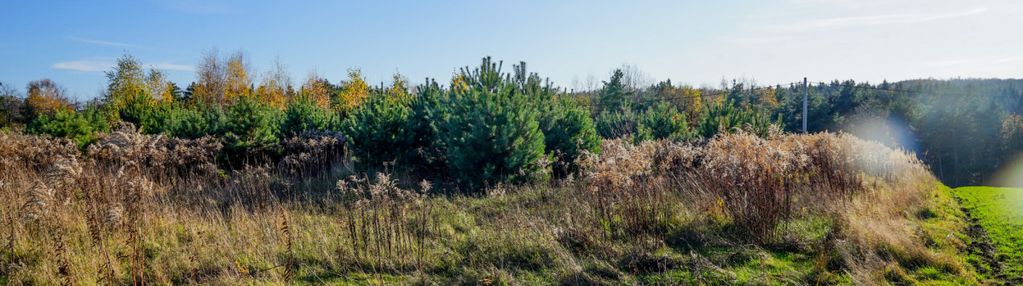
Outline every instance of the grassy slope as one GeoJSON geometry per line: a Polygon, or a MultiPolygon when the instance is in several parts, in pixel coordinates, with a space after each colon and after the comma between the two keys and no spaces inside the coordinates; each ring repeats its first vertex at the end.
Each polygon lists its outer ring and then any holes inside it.
{"type": "Polygon", "coordinates": [[[983,228],[994,247],[994,258],[1000,264],[1002,277],[996,277],[1001,280],[1023,282],[1023,189],[1019,189],[988,187],[962,187],[955,189],[955,193],[960,200],[963,207],[979,226],[983,228]]]}
{"type": "Polygon", "coordinates": [[[920,263],[912,261],[913,259],[899,259],[901,263],[894,272],[889,274],[889,280],[895,284],[938,285],[971,285],[984,283],[977,280],[983,280],[972,265],[968,263],[969,257],[965,248],[971,240],[966,231],[968,224],[966,215],[959,207],[953,196],[953,190],[944,185],[939,183],[931,193],[928,207],[920,211],[915,215],[919,226],[919,233],[926,242],[928,249],[931,253],[940,253],[958,261],[949,264],[964,265],[959,274],[932,263],[920,263]],[[902,271],[898,268],[907,268],[902,271]]]}

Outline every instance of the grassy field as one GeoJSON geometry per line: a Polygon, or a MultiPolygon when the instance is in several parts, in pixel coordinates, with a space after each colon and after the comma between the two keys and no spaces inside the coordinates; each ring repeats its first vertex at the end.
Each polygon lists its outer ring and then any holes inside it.
{"type": "Polygon", "coordinates": [[[479,195],[436,192],[442,185],[395,175],[358,173],[342,162],[315,167],[325,171],[296,177],[290,170],[253,167],[226,172],[201,157],[206,147],[162,149],[158,137],[119,130],[83,155],[70,143],[19,134],[0,135],[0,194],[0,285],[74,285],[135,284],[261,285],[328,284],[355,285],[854,285],[976,285],[988,282],[968,260],[969,222],[948,190],[910,155],[841,134],[785,135],[766,139],[748,134],[722,135],[698,146],[655,140],[637,144],[620,140],[604,141],[599,155],[587,159],[579,179],[494,187],[479,195]]]}
{"type": "Polygon", "coordinates": [[[960,199],[962,207],[968,212],[974,223],[982,228],[986,234],[986,238],[993,247],[993,259],[998,262],[991,266],[998,269],[1000,273],[994,273],[996,280],[1023,282],[1023,189],[988,187],[962,187],[955,189],[956,196],[960,199]]]}

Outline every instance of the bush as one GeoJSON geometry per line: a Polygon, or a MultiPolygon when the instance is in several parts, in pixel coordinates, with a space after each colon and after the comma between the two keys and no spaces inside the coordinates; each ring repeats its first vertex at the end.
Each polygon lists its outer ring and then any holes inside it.
{"type": "Polygon", "coordinates": [[[280,117],[279,112],[268,106],[248,97],[240,97],[238,101],[227,109],[227,119],[224,131],[225,146],[228,150],[241,151],[250,154],[270,151],[277,146],[280,117]]]}
{"type": "Polygon", "coordinates": [[[209,135],[222,135],[227,125],[227,116],[223,109],[218,106],[214,106],[196,105],[198,106],[171,108],[165,113],[167,125],[167,129],[165,131],[173,136],[194,139],[209,135]]]}
{"type": "Polygon", "coordinates": [[[43,134],[71,139],[81,148],[93,142],[97,139],[97,133],[107,131],[109,127],[105,119],[98,110],[92,108],[79,112],[64,110],[58,110],[52,115],[41,114],[27,126],[26,132],[33,134],[43,134]]]}
{"type": "MultiPolygon", "coordinates": [[[[164,106],[160,106],[146,94],[141,92],[125,99],[121,107],[113,111],[119,119],[125,122],[131,123],[135,126],[139,127],[139,131],[149,134],[162,133],[168,130],[167,114],[171,111],[164,106]]],[[[107,105],[111,108],[117,108],[112,105],[107,105]]]]}
{"type": "Polygon", "coordinates": [[[610,139],[615,139],[631,137],[636,141],[643,141],[647,135],[642,128],[636,114],[631,111],[628,110],[624,111],[606,111],[602,112],[597,116],[595,124],[597,133],[603,138],[610,139]]]}
{"type": "Polygon", "coordinates": [[[328,110],[318,107],[314,101],[306,97],[302,96],[291,102],[286,107],[280,129],[280,134],[287,138],[293,137],[309,131],[325,131],[331,126],[334,119],[332,113],[328,110]]]}
{"type": "Polygon", "coordinates": [[[749,108],[741,109],[736,108],[734,103],[719,103],[713,104],[704,110],[698,131],[700,135],[706,138],[710,138],[719,133],[731,133],[737,130],[745,130],[761,137],[765,137],[770,133],[772,124],[781,124],[780,120],[776,123],[772,122],[767,113],[749,108]]]}
{"type": "Polygon", "coordinates": [[[64,93],[64,89],[49,79],[41,79],[43,80],[32,81],[29,83],[26,97],[24,103],[24,115],[26,120],[32,121],[41,116],[47,115],[52,116],[59,111],[74,111],[73,105],[71,104],[70,100],[64,93]]]}
{"type": "Polygon", "coordinates": [[[440,122],[444,112],[441,101],[446,95],[443,89],[434,81],[428,81],[425,85],[421,86],[411,101],[410,106],[412,113],[406,129],[409,135],[414,140],[412,144],[414,150],[415,162],[406,166],[419,170],[432,173],[438,175],[446,173],[446,162],[443,145],[443,141],[436,138],[440,122]]]}
{"type": "Polygon", "coordinates": [[[539,113],[527,94],[507,76],[500,73],[497,64],[491,63],[489,58],[485,58],[481,67],[470,73],[464,69],[462,75],[469,88],[464,90],[457,88],[449,92],[448,98],[442,103],[441,110],[444,114],[441,118],[438,138],[444,145],[448,166],[460,185],[474,191],[491,184],[525,182],[541,178],[544,170],[541,160],[544,156],[544,136],[539,127],[539,113]]]}
{"type": "Polygon", "coordinates": [[[382,93],[371,94],[367,101],[354,109],[349,119],[345,120],[342,131],[348,136],[348,142],[353,153],[361,163],[367,166],[377,167],[380,163],[398,161],[409,161],[414,150],[417,138],[409,130],[412,111],[408,97],[389,96],[382,93]]]}
{"type": "Polygon", "coordinates": [[[0,127],[5,127],[12,126],[16,124],[24,124],[25,117],[23,113],[26,107],[24,100],[15,95],[13,91],[3,91],[4,85],[0,82],[0,127]]]}
{"type": "Polygon", "coordinates": [[[554,157],[553,171],[555,176],[562,177],[579,170],[575,161],[586,151],[595,153],[600,151],[600,141],[595,128],[588,109],[568,100],[554,103],[541,123],[545,139],[546,152],[554,157]]]}
{"type": "Polygon", "coordinates": [[[688,127],[686,122],[685,115],[681,113],[673,106],[666,103],[661,103],[646,110],[641,119],[641,126],[644,130],[649,132],[651,139],[688,140],[691,136],[691,132],[688,127]]]}

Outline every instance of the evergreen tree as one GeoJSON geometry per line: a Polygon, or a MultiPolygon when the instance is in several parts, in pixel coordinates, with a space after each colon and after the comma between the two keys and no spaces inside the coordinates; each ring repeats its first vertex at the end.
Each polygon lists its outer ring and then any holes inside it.
{"type": "Polygon", "coordinates": [[[611,80],[603,82],[603,88],[599,91],[600,101],[600,106],[599,111],[616,112],[622,112],[630,109],[633,94],[626,85],[623,80],[624,74],[621,69],[617,69],[612,72],[611,80]]]}
{"type": "Polygon", "coordinates": [[[474,191],[497,183],[517,183],[542,179],[545,168],[540,160],[544,157],[544,136],[539,127],[539,112],[522,89],[511,80],[509,75],[501,74],[499,65],[488,58],[483,59],[481,66],[473,70],[463,69],[462,75],[468,90],[452,89],[443,103],[444,114],[440,119],[438,139],[442,141],[449,168],[461,186],[474,191]]]}

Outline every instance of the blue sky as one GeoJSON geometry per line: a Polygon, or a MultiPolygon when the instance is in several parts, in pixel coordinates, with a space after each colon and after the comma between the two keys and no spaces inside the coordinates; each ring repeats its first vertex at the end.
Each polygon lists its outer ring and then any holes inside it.
{"type": "Polygon", "coordinates": [[[723,79],[742,78],[765,84],[792,82],[807,76],[812,80],[849,79],[872,81],[918,78],[981,77],[1023,78],[1023,39],[1018,32],[1023,25],[1023,1],[879,0],[680,1],[250,1],[221,0],[51,1],[6,2],[0,28],[0,81],[23,90],[29,80],[51,78],[66,87],[72,96],[83,100],[97,96],[106,83],[103,74],[118,56],[129,52],[148,65],[162,69],[182,87],[194,79],[194,66],[205,51],[214,48],[224,53],[242,50],[258,76],[267,70],[278,56],[298,85],[312,70],[334,82],[343,79],[348,68],[360,68],[371,82],[387,81],[397,71],[417,83],[427,76],[447,80],[458,67],[475,64],[487,54],[505,62],[527,61],[529,68],[567,88],[582,88],[606,78],[610,69],[629,63],[652,79],[665,79],[697,85],[718,85],[723,79]]]}

